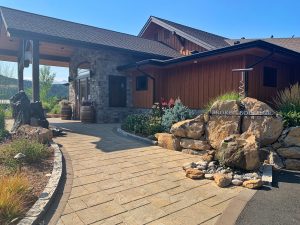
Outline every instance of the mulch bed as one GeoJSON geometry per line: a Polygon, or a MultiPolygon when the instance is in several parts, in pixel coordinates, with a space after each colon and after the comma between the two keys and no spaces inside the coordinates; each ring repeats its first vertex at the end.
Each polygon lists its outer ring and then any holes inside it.
{"type": "MultiPolygon", "coordinates": [[[[22,166],[21,170],[21,174],[25,176],[28,179],[30,186],[31,189],[29,193],[30,195],[27,199],[27,203],[25,208],[25,212],[26,212],[31,208],[45,188],[51,176],[52,170],[53,169],[54,151],[50,146],[49,149],[51,153],[49,157],[37,163],[25,164],[22,166]]],[[[4,166],[0,164],[0,177],[2,176],[9,175],[12,173],[6,169],[4,166]]]]}

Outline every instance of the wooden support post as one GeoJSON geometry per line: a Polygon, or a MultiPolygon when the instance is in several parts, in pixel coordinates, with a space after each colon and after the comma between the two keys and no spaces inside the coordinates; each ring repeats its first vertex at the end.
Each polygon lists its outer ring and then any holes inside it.
{"type": "Polygon", "coordinates": [[[23,65],[20,61],[22,60],[20,59],[18,59],[18,89],[19,91],[24,90],[24,78],[23,73],[24,69],[23,65]]]}
{"type": "Polygon", "coordinates": [[[24,65],[23,61],[24,59],[24,40],[21,40],[20,42],[18,58],[18,89],[19,91],[24,90],[24,75],[23,77],[24,65]]]}
{"type": "Polygon", "coordinates": [[[37,40],[33,40],[32,53],[32,84],[33,92],[32,90],[33,96],[33,102],[39,101],[40,99],[39,74],[39,41],[37,40]]]}

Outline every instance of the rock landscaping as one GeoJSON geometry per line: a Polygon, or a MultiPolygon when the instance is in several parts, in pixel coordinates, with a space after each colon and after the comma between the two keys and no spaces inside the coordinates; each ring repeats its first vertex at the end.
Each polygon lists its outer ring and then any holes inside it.
{"type": "MultiPolygon", "coordinates": [[[[8,133],[5,128],[4,114],[0,111],[0,134],[5,134],[0,136],[0,224],[17,224],[24,215],[37,199],[46,194],[44,188],[45,188],[50,177],[52,169],[58,167],[54,162],[54,149],[49,144],[53,136],[52,130],[48,129],[49,124],[45,117],[41,102],[30,103],[30,102],[24,91],[21,91],[11,98],[11,104],[13,112],[14,124],[12,129],[12,133],[8,133]]],[[[33,214],[29,215],[30,218],[35,217],[37,212],[35,207],[33,214]]],[[[29,221],[25,222],[23,221],[19,224],[33,224],[29,221]]],[[[57,188],[52,185],[52,191],[57,188]]],[[[43,207],[37,207],[42,211],[43,207]]]]}
{"type": "Polygon", "coordinates": [[[160,133],[155,135],[158,140],[158,145],[168,149],[177,150],[187,154],[200,155],[203,160],[198,162],[192,162],[183,166],[187,177],[194,179],[214,179],[215,183],[220,187],[226,187],[230,185],[242,186],[246,188],[260,188],[263,184],[262,177],[263,165],[272,165],[274,169],[280,169],[284,168],[294,170],[300,170],[300,127],[293,127],[284,129],[284,122],[281,116],[277,114],[271,107],[264,103],[255,99],[247,97],[240,101],[236,100],[216,101],[211,107],[209,112],[192,119],[181,121],[172,126],[169,133],[160,133]]]}

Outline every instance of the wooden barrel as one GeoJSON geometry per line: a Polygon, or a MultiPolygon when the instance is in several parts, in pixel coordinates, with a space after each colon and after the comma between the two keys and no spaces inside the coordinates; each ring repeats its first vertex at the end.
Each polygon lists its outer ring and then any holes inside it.
{"type": "Polygon", "coordinates": [[[94,122],[94,110],[92,106],[81,106],[80,109],[80,118],[81,122],[92,123],[94,122]]]}
{"type": "Polygon", "coordinates": [[[61,110],[61,119],[64,120],[71,120],[72,114],[72,109],[70,105],[62,105],[61,110]]]}

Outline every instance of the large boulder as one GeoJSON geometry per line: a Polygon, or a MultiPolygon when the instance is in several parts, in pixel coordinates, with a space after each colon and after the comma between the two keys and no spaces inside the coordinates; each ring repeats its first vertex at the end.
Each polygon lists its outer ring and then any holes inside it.
{"type": "Polygon", "coordinates": [[[180,146],[183,148],[198,150],[210,150],[211,148],[210,143],[209,145],[208,141],[196,140],[184,138],[183,137],[180,141],[180,146]]]}
{"type": "Polygon", "coordinates": [[[259,149],[259,144],[256,139],[255,135],[249,133],[241,135],[233,135],[227,138],[222,142],[221,147],[216,153],[216,157],[220,163],[230,167],[234,167],[247,170],[253,170],[258,169],[260,165],[259,149]]]}
{"type": "Polygon", "coordinates": [[[49,129],[49,123],[46,118],[45,115],[44,108],[43,110],[42,103],[39,101],[31,103],[30,102],[31,116],[31,121],[30,125],[35,125],[45,128],[49,129]],[[32,123],[33,121],[33,124],[32,123]]]}
{"type": "Polygon", "coordinates": [[[201,139],[204,133],[204,117],[202,114],[194,119],[192,119],[181,121],[172,125],[170,132],[174,135],[180,137],[184,137],[194,139],[201,139]]]}
{"type": "Polygon", "coordinates": [[[294,159],[286,159],[285,161],[286,169],[291,170],[300,170],[300,160],[294,159]]]}
{"type": "Polygon", "coordinates": [[[300,147],[293,146],[295,147],[291,147],[281,148],[277,149],[278,154],[283,157],[285,158],[289,158],[300,159],[300,147]]]}
{"type": "Polygon", "coordinates": [[[227,101],[216,101],[212,106],[210,112],[210,116],[206,126],[206,134],[209,141],[211,145],[214,149],[220,149],[221,142],[227,137],[233,134],[238,134],[239,132],[241,117],[239,116],[240,106],[239,101],[233,100],[227,101]]]}
{"type": "Polygon", "coordinates": [[[274,143],[278,139],[282,132],[283,128],[283,122],[282,118],[278,115],[276,115],[276,112],[269,106],[267,104],[252,98],[247,97],[241,101],[244,109],[244,114],[242,124],[242,132],[249,132],[255,135],[257,139],[260,143],[263,146],[274,143]],[[247,116],[251,114],[255,116],[247,116]],[[262,115],[260,116],[256,116],[257,115],[262,115]]]}
{"type": "Polygon", "coordinates": [[[48,129],[40,127],[35,127],[28,125],[22,125],[16,130],[15,135],[16,137],[20,137],[27,138],[32,140],[36,140],[40,142],[45,144],[50,142],[51,140],[52,142],[53,135],[52,131],[48,129]]]}
{"type": "Polygon", "coordinates": [[[180,143],[180,139],[176,137],[172,134],[166,133],[156,133],[155,136],[157,138],[158,142],[158,146],[168,149],[173,150],[177,150],[177,151],[181,150],[180,143]]]}
{"type": "Polygon", "coordinates": [[[290,128],[288,132],[286,137],[284,138],[283,142],[285,146],[299,146],[300,148],[300,126],[296,127],[294,127],[290,128]]]}
{"type": "Polygon", "coordinates": [[[14,123],[12,128],[12,132],[15,132],[21,125],[28,124],[30,123],[31,113],[30,105],[30,101],[24,91],[20,91],[11,98],[10,101],[12,109],[12,114],[14,121],[14,123]]]}

